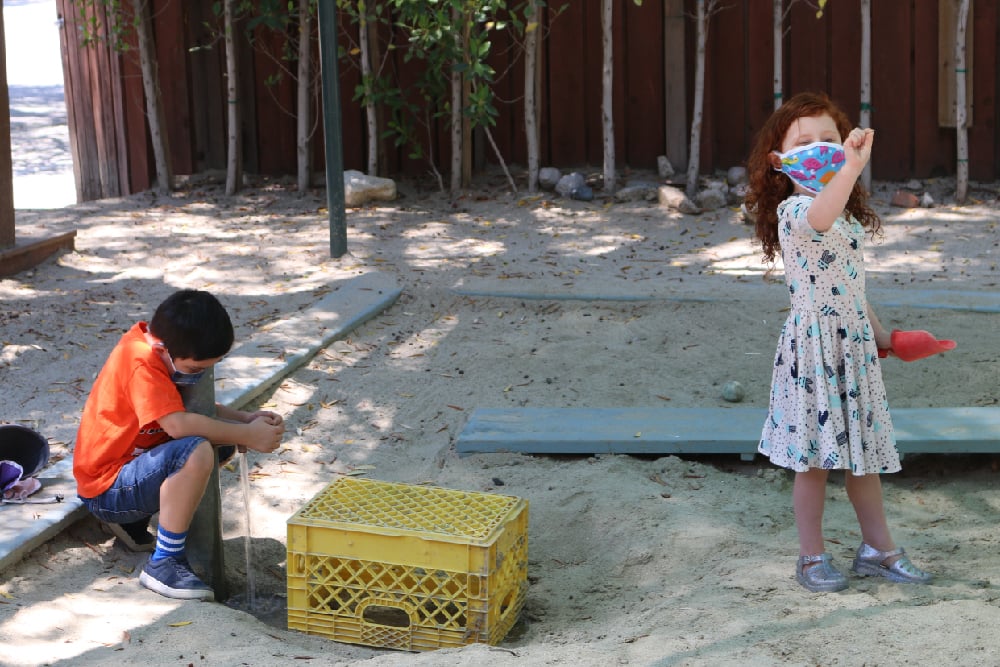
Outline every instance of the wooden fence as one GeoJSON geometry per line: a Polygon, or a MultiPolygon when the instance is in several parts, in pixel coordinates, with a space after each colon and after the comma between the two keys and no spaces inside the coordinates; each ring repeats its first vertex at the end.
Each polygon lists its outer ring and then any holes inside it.
{"type": "MultiPolygon", "coordinates": [[[[653,169],[658,155],[667,155],[678,169],[686,166],[694,74],[694,0],[617,0],[615,7],[614,112],[618,168],[653,169]]],[[[939,125],[941,71],[939,4],[956,0],[881,0],[872,3],[872,125],[879,132],[872,170],[876,179],[897,180],[953,174],[955,161],[955,129],[939,125]]],[[[64,23],[63,38],[71,137],[82,199],[112,196],[147,189],[152,181],[153,161],[145,125],[141,78],[135,51],[120,54],[107,47],[81,47],[77,5],[71,0],[56,0],[64,23]]],[[[208,4],[199,0],[153,0],[154,29],[174,170],[180,175],[225,168],[226,109],[223,52],[205,27],[216,22],[208,4]]],[[[728,0],[712,19],[708,47],[700,167],[703,173],[743,163],[755,132],[772,110],[772,0],[728,0]]],[[[560,15],[547,14],[542,26],[545,37],[539,65],[542,164],[570,168],[602,165],[600,0],[568,0],[560,15]]],[[[856,119],[860,108],[860,0],[833,0],[819,19],[813,6],[801,0],[792,4],[785,21],[783,71],[785,96],[804,90],[825,90],[856,119]]],[[[278,60],[244,43],[241,83],[245,170],[270,175],[295,174],[294,82],[286,75],[276,86],[264,83],[283,67],[278,60]]],[[[971,85],[973,120],[970,130],[970,172],[973,179],[990,181],[1000,176],[997,93],[1000,26],[996,0],[973,1],[971,85]]],[[[496,85],[500,115],[493,133],[505,160],[514,165],[526,163],[523,123],[523,61],[507,35],[497,33],[491,62],[498,73],[496,85]]],[[[340,61],[344,167],[364,169],[366,161],[364,113],[352,96],[360,78],[356,65],[340,61]]],[[[392,175],[425,174],[428,164],[383,141],[383,172],[392,175]]],[[[427,144],[442,172],[449,166],[448,134],[442,125],[430,129],[427,144]]],[[[418,62],[404,62],[400,48],[390,64],[404,90],[416,78],[418,62]]],[[[276,34],[257,31],[258,43],[276,53],[283,46],[276,34]]],[[[322,169],[322,127],[318,124],[313,142],[316,167],[322,169]]],[[[481,143],[476,146],[476,162],[496,162],[491,149],[481,143]]],[[[342,44],[348,45],[353,27],[341,15],[342,44]]]]}

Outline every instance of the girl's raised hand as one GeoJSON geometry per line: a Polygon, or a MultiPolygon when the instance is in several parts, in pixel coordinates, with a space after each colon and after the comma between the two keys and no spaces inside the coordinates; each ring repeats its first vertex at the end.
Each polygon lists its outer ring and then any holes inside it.
{"type": "Polygon", "coordinates": [[[843,145],[845,154],[845,162],[859,169],[863,169],[870,159],[875,130],[870,128],[864,129],[858,128],[854,128],[845,140],[843,145]]]}

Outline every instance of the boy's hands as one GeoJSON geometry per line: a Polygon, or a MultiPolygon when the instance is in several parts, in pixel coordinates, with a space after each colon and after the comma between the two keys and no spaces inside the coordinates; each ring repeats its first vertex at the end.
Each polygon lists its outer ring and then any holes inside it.
{"type": "Polygon", "coordinates": [[[273,452],[280,445],[284,430],[283,421],[280,416],[273,413],[258,414],[254,413],[255,417],[246,425],[245,436],[240,443],[247,448],[258,452],[267,453],[273,452]]]}
{"type": "Polygon", "coordinates": [[[274,426],[283,425],[283,419],[280,414],[269,411],[262,411],[256,411],[252,413],[247,413],[247,419],[245,420],[247,423],[251,422],[255,419],[259,418],[263,419],[268,423],[274,426]]]}

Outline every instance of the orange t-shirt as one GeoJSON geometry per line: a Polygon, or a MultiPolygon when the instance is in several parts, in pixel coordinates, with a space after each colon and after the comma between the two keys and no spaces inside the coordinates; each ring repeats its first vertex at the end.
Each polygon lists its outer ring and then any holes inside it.
{"type": "Polygon", "coordinates": [[[183,401],[164,362],[155,352],[147,339],[147,322],[139,322],[126,332],[111,353],[94,384],[85,406],[76,438],[73,468],[79,495],[85,498],[96,497],[111,487],[122,467],[133,458],[136,449],[146,449],[167,441],[171,438],[156,421],[165,415],[185,410],[183,401]]]}

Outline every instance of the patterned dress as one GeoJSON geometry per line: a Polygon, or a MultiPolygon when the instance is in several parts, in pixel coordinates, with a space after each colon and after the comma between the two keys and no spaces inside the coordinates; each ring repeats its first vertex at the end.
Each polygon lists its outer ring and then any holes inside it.
{"type": "Polygon", "coordinates": [[[896,472],[901,469],[874,334],[867,312],[863,250],[865,230],[854,218],[839,218],[825,234],[812,230],[805,215],[814,198],[795,194],[778,206],[778,230],[791,308],[780,335],[774,362],[769,412],[758,449],[777,465],[800,472],[813,468],[850,470],[855,475],[896,472]]]}

